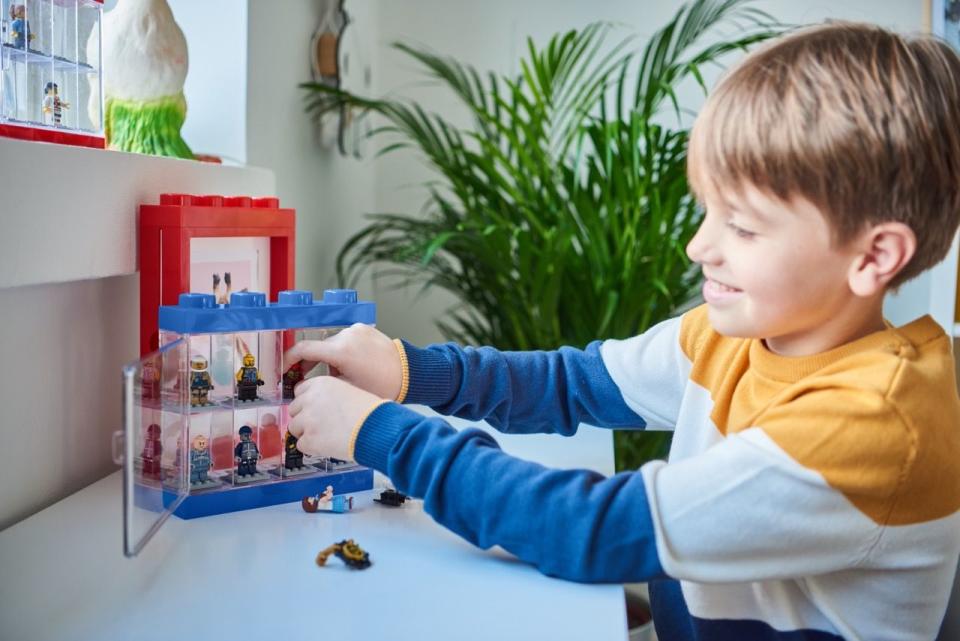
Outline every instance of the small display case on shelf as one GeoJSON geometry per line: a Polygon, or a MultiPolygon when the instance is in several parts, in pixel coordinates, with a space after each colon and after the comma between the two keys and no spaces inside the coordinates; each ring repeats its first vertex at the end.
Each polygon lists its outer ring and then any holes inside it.
{"type": "Polygon", "coordinates": [[[178,305],[159,307],[160,349],[124,368],[124,484],[125,554],[134,556],[171,512],[185,519],[301,500],[305,496],[318,494],[330,485],[336,494],[373,489],[373,472],[350,461],[307,455],[296,448],[296,440],[287,431],[294,385],[302,379],[328,373],[320,366],[302,372],[298,364],[284,363],[284,352],[301,338],[326,338],[355,323],[375,323],[375,304],[358,300],[355,290],[327,290],[322,300],[314,302],[311,291],[280,291],[277,302],[268,304],[262,292],[232,292],[228,304],[218,304],[214,294],[181,294],[178,305]]]}
{"type": "Polygon", "coordinates": [[[102,0],[0,0],[0,109],[0,135],[17,138],[103,148],[101,53],[100,47],[102,0]]]}

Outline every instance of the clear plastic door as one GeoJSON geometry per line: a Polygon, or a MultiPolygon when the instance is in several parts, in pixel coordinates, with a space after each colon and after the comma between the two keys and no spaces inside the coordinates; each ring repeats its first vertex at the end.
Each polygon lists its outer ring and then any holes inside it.
{"type": "Polygon", "coordinates": [[[189,470],[186,462],[188,453],[189,385],[188,341],[180,339],[123,368],[123,478],[124,554],[129,557],[136,555],[189,493],[189,470]]]}

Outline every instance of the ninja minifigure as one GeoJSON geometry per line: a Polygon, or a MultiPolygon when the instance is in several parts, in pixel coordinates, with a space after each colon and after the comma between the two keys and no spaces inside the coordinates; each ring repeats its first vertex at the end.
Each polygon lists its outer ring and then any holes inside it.
{"type": "Polygon", "coordinates": [[[295,398],[294,388],[297,383],[303,380],[302,366],[300,362],[296,362],[283,374],[282,391],[282,397],[286,400],[291,400],[295,398]]]}
{"type": "Polygon", "coordinates": [[[250,426],[244,425],[239,430],[241,441],[236,445],[234,453],[238,476],[255,476],[258,472],[256,464],[261,457],[259,450],[255,442],[251,441],[252,429],[250,426]]]}
{"type": "Polygon", "coordinates": [[[209,451],[206,437],[200,433],[191,440],[190,461],[190,481],[191,485],[207,483],[209,481],[208,472],[212,464],[211,456],[209,451]]]}
{"type": "Polygon", "coordinates": [[[9,14],[11,19],[10,32],[10,44],[19,49],[27,49],[27,43],[32,41],[36,37],[31,32],[29,24],[26,18],[25,4],[11,4],[9,14]]]}
{"type": "Polygon", "coordinates": [[[211,377],[207,369],[208,365],[206,358],[198,355],[192,358],[191,363],[191,376],[190,380],[191,398],[191,406],[204,406],[209,405],[208,396],[209,390],[213,388],[211,377]]]}
{"type": "Polygon", "coordinates": [[[148,426],[146,432],[146,437],[143,450],[141,456],[143,466],[142,471],[143,476],[159,480],[161,467],[160,468],[162,450],[161,439],[161,429],[159,425],[155,423],[148,426]]]}
{"type": "Polygon", "coordinates": [[[60,126],[62,118],[62,111],[69,108],[69,104],[60,98],[58,92],[58,85],[53,82],[47,82],[45,86],[42,107],[43,121],[45,125],[60,126]]]}
{"type": "Polygon", "coordinates": [[[285,452],[286,452],[284,465],[287,470],[303,469],[303,461],[304,455],[297,447],[297,438],[287,431],[285,437],[285,452]]]}
{"type": "Polygon", "coordinates": [[[258,400],[257,390],[258,386],[264,385],[264,381],[260,379],[258,371],[255,365],[255,358],[252,354],[248,353],[243,356],[243,366],[236,372],[237,394],[237,400],[242,401],[254,401],[258,400]]]}

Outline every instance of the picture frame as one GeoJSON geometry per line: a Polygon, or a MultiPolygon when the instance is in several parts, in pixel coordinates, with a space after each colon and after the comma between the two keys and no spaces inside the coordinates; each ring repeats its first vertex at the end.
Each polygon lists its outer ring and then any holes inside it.
{"type": "Polygon", "coordinates": [[[253,198],[244,196],[161,194],[159,204],[142,204],[139,209],[140,351],[142,356],[159,348],[158,312],[160,305],[176,305],[181,293],[216,293],[219,303],[229,302],[230,293],[244,290],[265,292],[270,300],[275,300],[280,291],[294,289],[295,261],[295,213],[293,209],[280,207],[277,197],[253,198]]]}

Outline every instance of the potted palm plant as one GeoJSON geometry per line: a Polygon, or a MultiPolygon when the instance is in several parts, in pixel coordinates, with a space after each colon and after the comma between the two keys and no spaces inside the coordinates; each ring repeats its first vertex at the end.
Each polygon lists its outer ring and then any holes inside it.
{"type": "MultiPolygon", "coordinates": [[[[428,76],[449,88],[470,112],[473,124],[465,129],[409,100],[365,97],[308,82],[307,110],[315,117],[346,107],[375,112],[386,123],[371,134],[386,141],[382,154],[407,147],[418,151],[436,172],[423,212],[373,214],[368,225],[348,240],[337,257],[337,276],[346,285],[371,268],[402,286],[440,287],[454,294],[460,304],[437,322],[443,334],[453,340],[508,349],[552,349],[562,345],[583,346],[595,338],[623,338],[635,335],[697,301],[699,277],[683,252],[703,214],[688,189],[685,166],[688,129],[683,122],[675,88],[690,77],[706,91],[701,69],[729,52],[745,49],[778,33],[779,24],[745,0],[694,0],[682,6],[639,52],[630,50],[630,38],[610,42],[612,27],[599,23],[552,37],[542,48],[530,41],[518,77],[485,74],[450,58],[401,43],[394,47],[420,64],[428,76]],[[721,24],[737,25],[737,37],[705,43],[721,24]]],[[[616,433],[617,469],[631,468],[665,453],[669,435],[628,431],[616,433]]]]}

